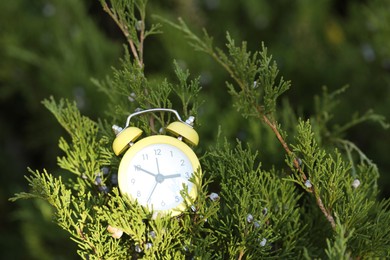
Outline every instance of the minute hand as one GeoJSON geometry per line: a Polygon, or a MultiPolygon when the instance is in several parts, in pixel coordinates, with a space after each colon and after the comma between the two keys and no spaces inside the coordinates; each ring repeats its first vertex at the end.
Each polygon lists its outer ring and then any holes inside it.
{"type": "Polygon", "coordinates": [[[141,171],[142,171],[152,176],[156,177],[156,174],[153,173],[144,169],[139,167],[138,169],[141,171]]]}

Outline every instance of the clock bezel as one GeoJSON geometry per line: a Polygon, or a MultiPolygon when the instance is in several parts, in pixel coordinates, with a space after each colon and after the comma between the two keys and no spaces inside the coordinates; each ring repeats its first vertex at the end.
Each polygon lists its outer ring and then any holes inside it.
{"type": "MultiPolygon", "coordinates": [[[[171,136],[163,135],[152,135],[154,136],[149,136],[142,139],[133,144],[125,153],[120,163],[118,171],[118,183],[120,191],[123,195],[125,195],[132,201],[138,200],[132,196],[130,192],[131,189],[130,184],[128,181],[128,167],[133,158],[143,149],[148,146],[152,145],[163,144],[171,145],[183,152],[190,162],[193,169],[194,170],[193,177],[194,182],[190,191],[189,192],[189,196],[193,199],[197,199],[198,191],[195,183],[199,183],[198,179],[200,175],[201,171],[200,163],[198,158],[192,149],[186,144],[178,139],[171,136]]],[[[154,210],[161,215],[165,216],[166,215],[176,216],[181,214],[185,210],[186,206],[185,197],[182,202],[177,206],[170,209],[162,210],[154,210]]],[[[150,210],[152,210],[146,205],[138,204],[150,210]]]]}

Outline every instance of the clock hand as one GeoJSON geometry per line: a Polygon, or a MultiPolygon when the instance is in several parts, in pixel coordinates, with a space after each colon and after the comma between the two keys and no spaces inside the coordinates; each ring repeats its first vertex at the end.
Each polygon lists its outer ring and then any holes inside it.
{"type": "MultiPolygon", "coordinates": [[[[155,174],[140,167],[137,168],[137,169],[146,173],[154,177],[155,177],[155,178],[157,182],[158,183],[162,183],[164,180],[165,178],[166,177],[159,173],[157,174],[155,174]]],[[[156,160],[157,162],[157,159],[156,160]]]]}
{"type": "Polygon", "coordinates": [[[171,175],[164,175],[164,179],[172,178],[176,178],[181,177],[181,174],[173,174],[171,175]]]}
{"type": "Polygon", "coordinates": [[[152,195],[154,192],[158,184],[158,183],[157,181],[153,188],[148,198],[147,202],[150,203],[150,202],[152,195]]]}
{"type": "Polygon", "coordinates": [[[181,174],[164,175],[163,176],[160,172],[159,166],[158,159],[157,157],[156,159],[157,171],[158,173],[156,177],[157,179],[158,177],[158,181],[162,182],[164,180],[170,178],[174,178],[181,177],[181,174]]]}
{"type": "Polygon", "coordinates": [[[156,174],[155,174],[140,167],[138,167],[139,170],[144,172],[154,177],[156,177],[156,174]]]}
{"type": "Polygon", "coordinates": [[[160,174],[159,163],[158,164],[158,160],[156,157],[156,159],[157,173],[160,174]]]}

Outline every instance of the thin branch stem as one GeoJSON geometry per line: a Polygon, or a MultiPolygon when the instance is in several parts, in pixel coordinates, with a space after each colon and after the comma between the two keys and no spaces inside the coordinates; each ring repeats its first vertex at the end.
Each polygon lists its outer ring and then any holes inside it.
{"type": "Polygon", "coordinates": [[[143,15],[141,18],[140,36],[139,50],[140,64],[141,68],[142,68],[144,64],[143,63],[143,54],[144,48],[143,48],[145,37],[145,18],[143,15]]]}
{"type": "Polygon", "coordinates": [[[245,84],[236,76],[234,72],[230,67],[229,65],[228,65],[220,59],[220,58],[213,50],[209,50],[208,53],[223,67],[236,82],[243,91],[245,88],[245,84]]]}
{"type": "Polygon", "coordinates": [[[349,148],[357,152],[361,161],[361,162],[365,162],[371,165],[374,164],[364,153],[364,152],[353,143],[350,141],[338,138],[334,138],[336,139],[331,139],[335,142],[341,143],[345,148],[346,150],[349,148]]]}
{"type": "MultiPolygon", "coordinates": [[[[92,249],[96,256],[98,255],[97,252],[96,248],[93,243],[90,242],[85,236],[83,230],[83,224],[80,223],[81,227],[80,227],[77,225],[75,225],[75,226],[77,233],[83,241],[89,245],[92,249]]],[[[97,258],[100,259],[102,258],[97,258]]]]}
{"type": "MultiPolygon", "coordinates": [[[[262,119],[271,129],[274,133],[284,149],[286,151],[287,155],[292,156],[293,154],[288,145],[281,135],[277,128],[276,122],[274,121],[271,122],[269,118],[259,110],[261,109],[259,107],[257,110],[262,119]]],[[[293,162],[294,163],[294,167],[299,171],[304,181],[308,180],[305,174],[300,166],[299,160],[296,157],[293,162]]]]}
{"type": "Polygon", "coordinates": [[[143,68],[143,65],[142,58],[139,57],[137,50],[133,41],[130,37],[130,33],[129,33],[127,25],[122,22],[118,17],[109,7],[105,1],[103,4],[102,2],[103,8],[103,10],[110,15],[110,16],[114,21],[120,29],[126,38],[130,47],[132,53],[135,59],[141,68],[143,68]]]}
{"type": "Polygon", "coordinates": [[[240,260],[242,259],[245,253],[244,250],[241,250],[237,259],[240,260]]]}
{"type": "MultiPolygon", "coordinates": [[[[288,155],[292,157],[293,153],[290,149],[288,145],[281,135],[277,128],[276,122],[271,120],[258,108],[258,112],[262,117],[263,121],[269,126],[274,133],[288,155]]],[[[335,229],[336,225],[335,221],[330,211],[327,210],[324,205],[321,198],[316,189],[313,185],[312,187],[307,190],[315,196],[317,205],[330,223],[332,227],[332,229],[335,229]]],[[[306,181],[307,177],[303,171],[297,158],[295,158],[293,162],[295,167],[299,172],[302,177],[303,180],[306,181]]]]}
{"type": "Polygon", "coordinates": [[[314,195],[316,199],[317,204],[327,219],[330,223],[333,230],[335,230],[336,226],[336,224],[331,212],[326,209],[321,199],[321,198],[316,190],[314,186],[313,185],[312,190],[314,195]]]}

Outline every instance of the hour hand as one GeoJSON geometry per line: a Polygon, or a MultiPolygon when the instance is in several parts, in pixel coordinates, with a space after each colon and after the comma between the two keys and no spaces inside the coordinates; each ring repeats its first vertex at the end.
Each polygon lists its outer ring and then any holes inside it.
{"type": "Polygon", "coordinates": [[[164,179],[172,178],[176,178],[181,177],[181,174],[172,174],[170,175],[164,175],[164,179]]]}

